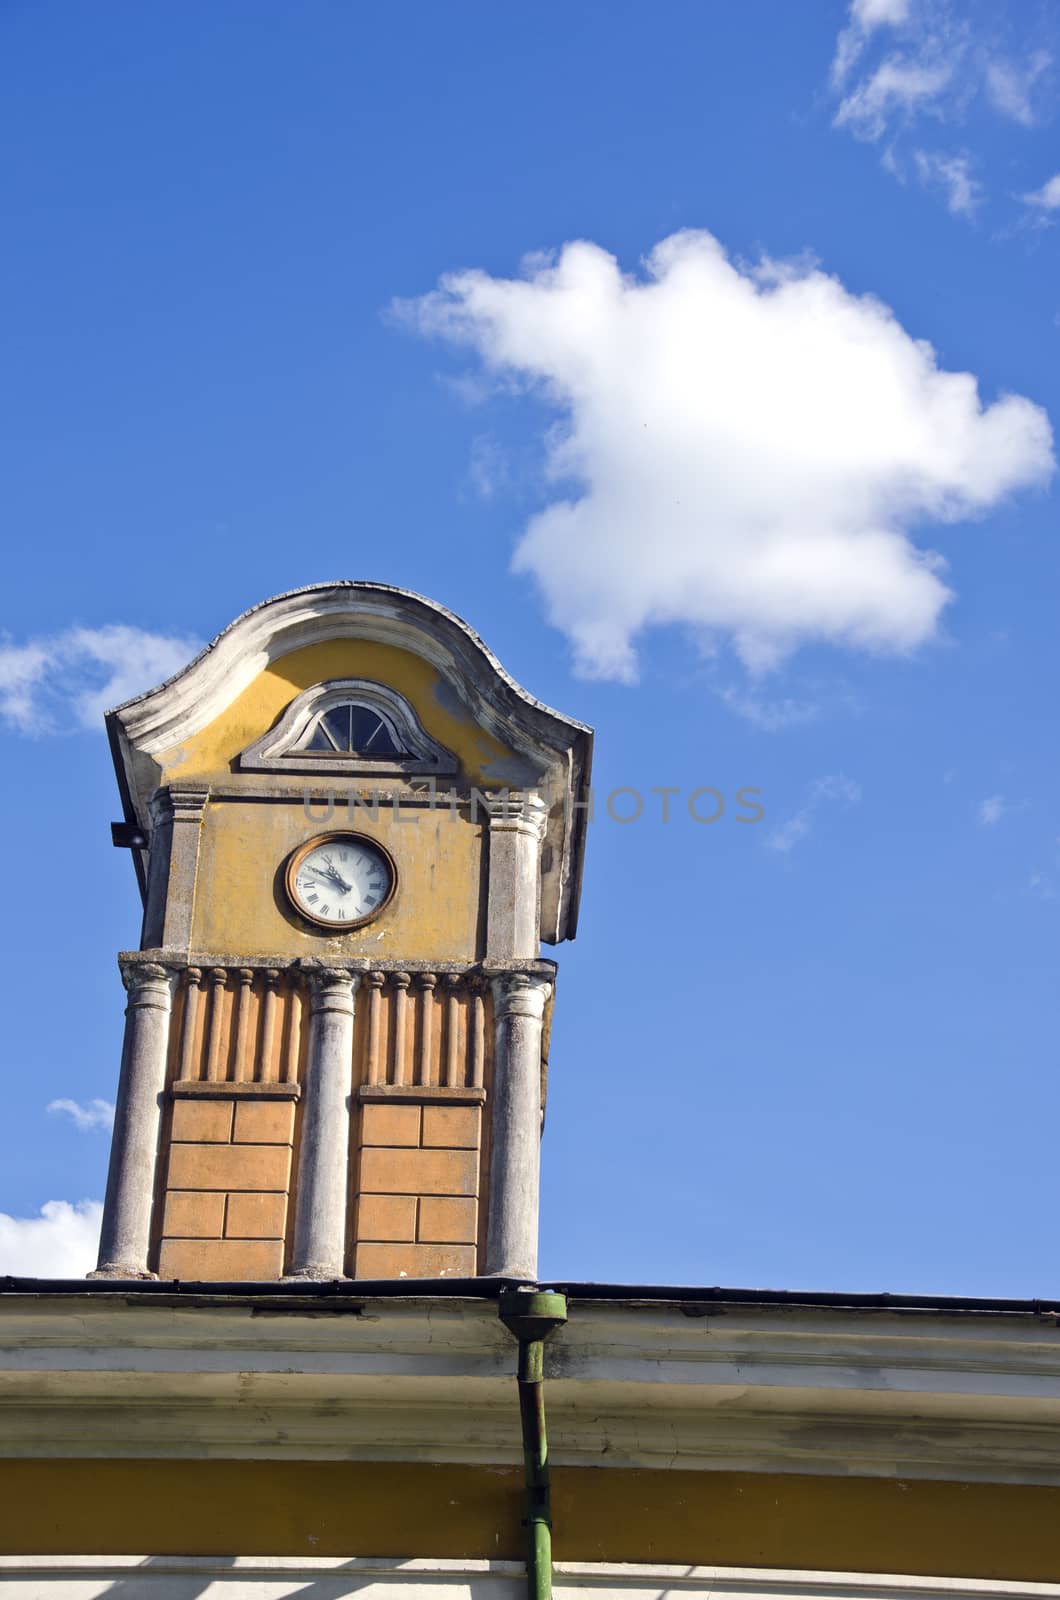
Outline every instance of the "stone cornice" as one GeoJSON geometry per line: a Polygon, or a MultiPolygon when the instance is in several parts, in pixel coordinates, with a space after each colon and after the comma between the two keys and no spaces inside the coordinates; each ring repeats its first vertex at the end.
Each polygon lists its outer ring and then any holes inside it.
{"type": "Polygon", "coordinates": [[[241,968],[287,973],[292,969],[306,975],[320,967],[362,974],[377,970],[390,976],[399,971],[444,975],[496,977],[518,973],[556,983],[557,964],[549,960],[477,961],[412,960],[380,957],[321,958],[268,955],[254,956],[238,953],[146,949],[119,953],[118,960],[123,971],[146,965],[159,965],[176,972],[190,969],[205,972],[218,968],[237,970],[241,968]]]}
{"type": "MultiPolygon", "coordinates": [[[[513,1395],[513,1348],[491,1302],[435,1296],[428,1299],[358,1296],[352,1282],[348,1293],[317,1299],[245,1294],[226,1302],[133,1292],[0,1296],[0,1390],[6,1421],[0,1452],[10,1455],[211,1455],[516,1462],[520,1454],[513,1395]]],[[[1060,1329],[1033,1317],[902,1315],[729,1306],[717,1317],[688,1317],[679,1305],[573,1302],[569,1324],[548,1344],[547,1365],[550,1439],[556,1463],[913,1477],[1060,1484],[1055,1442],[1060,1415],[1060,1329]]]]}

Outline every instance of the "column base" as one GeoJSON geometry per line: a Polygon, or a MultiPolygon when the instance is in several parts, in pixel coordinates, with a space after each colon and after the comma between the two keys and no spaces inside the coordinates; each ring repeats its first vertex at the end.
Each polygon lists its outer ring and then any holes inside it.
{"type": "Polygon", "coordinates": [[[343,1272],[323,1267],[308,1266],[285,1274],[280,1281],[287,1283],[298,1282],[342,1282],[349,1281],[343,1272]]]}
{"type": "Polygon", "coordinates": [[[86,1280],[125,1280],[158,1281],[158,1274],[152,1271],[141,1270],[123,1266],[119,1264],[107,1264],[86,1274],[86,1280]]]}

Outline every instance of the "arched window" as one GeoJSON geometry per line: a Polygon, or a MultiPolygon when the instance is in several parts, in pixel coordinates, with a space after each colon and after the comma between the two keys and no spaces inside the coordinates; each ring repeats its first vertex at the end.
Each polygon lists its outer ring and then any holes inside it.
{"type": "Polygon", "coordinates": [[[402,748],[395,730],[388,720],[375,708],[351,700],[340,702],[319,714],[310,724],[298,747],[309,751],[368,757],[398,757],[409,753],[402,748]]]}
{"type": "Polygon", "coordinates": [[[409,700],[387,685],[365,679],[345,679],[320,682],[296,696],[273,728],[242,753],[238,763],[243,770],[392,775],[455,774],[459,768],[454,756],[426,732],[409,700]]]}

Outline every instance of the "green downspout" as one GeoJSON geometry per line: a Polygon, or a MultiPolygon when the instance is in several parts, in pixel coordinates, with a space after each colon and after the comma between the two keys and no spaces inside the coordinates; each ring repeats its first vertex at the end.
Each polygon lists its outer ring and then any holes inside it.
{"type": "Polygon", "coordinates": [[[564,1294],[519,1289],[503,1291],[499,1305],[500,1319],[519,1342],[518,1381],[527,1499],[527,1600],[552,1600],[552,1537],[549,1464],[543,1386],[544,1340],[567,1320],[567,1303],[564,1294]]]}

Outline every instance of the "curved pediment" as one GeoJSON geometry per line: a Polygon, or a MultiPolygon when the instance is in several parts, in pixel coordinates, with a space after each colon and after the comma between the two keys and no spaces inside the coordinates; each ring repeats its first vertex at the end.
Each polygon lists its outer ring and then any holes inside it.
{"type": "MultiPolygon", "coordinates": [[[[548,809],[540,937],[550,943],[573,935],[586,812],[579,804],[588,781],[592,734],[585,725],[548,708],[514,681],[466,622],[429,599],[389,585],[345,580],[291,591],[257,605],[224,629],[188,667],[160,686],[125,703],[106,716],[129,821],[150,833],[149,797],[160,784],[246,782],[256,773],[318,770],[304,744],[313,718],[337,683],[375,684],[376,706],[392,749],[366,764],[356,749],[317,754],[331,771],[349,782],[371,771],[411,781],[434,772],[472,788],[537,790],[548,809]]],[[[370,691],[361,691],[361,703],[370,704],[370,691]]]]}

